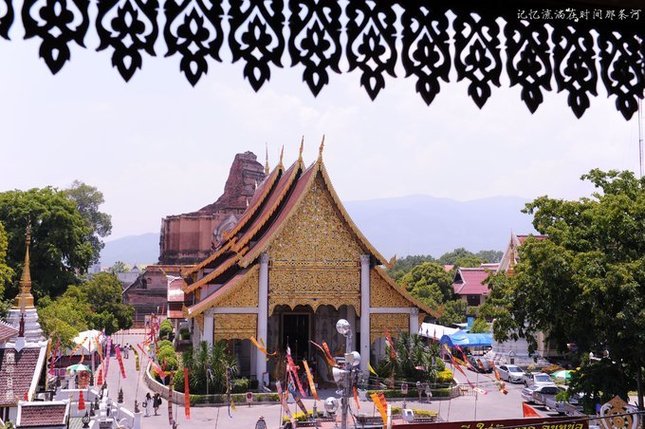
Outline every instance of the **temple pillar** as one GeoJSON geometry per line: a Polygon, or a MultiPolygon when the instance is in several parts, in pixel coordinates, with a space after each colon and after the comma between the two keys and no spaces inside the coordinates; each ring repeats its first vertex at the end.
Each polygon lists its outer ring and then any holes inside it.
{"type": "Polygon", "coordinates": [[[360,274],[361,297],[360,328],[360,348],[359,352],[361,356],[360,370],[367,371],[370,358],[370,347],[371,343],[370,338],[370,254],[360,256],[361,267],[360,274]]]}
{"type": "Polygon", "coordinates": [[[204,331],[202,337],[202,341],[206,341],[210,349],[213,344],[214,332],[214,316],[212,312],[206,312],[204,315],[204,331]]]}
{"type": "Polygon", "coordinates": [[[356,338],[357,340],[356,321],[356,311],[352,305],[347,305],[346,319],[347,319],[350,325],[351,330],[352,334],[352,340],[351,349],[345,352],[349,352],[357,350],[357,345],[356,338]]]}
{"type": "MultiPolygon", "coordinates": [[[[267,328],[268,326],[268,300],[269,266],[269,255],[263,252],[260,257],[259,279],[258,296],[257,338],[259,343],[268,344],[267,328]]],[[[255,364],[256,376],[259,382],[262,383],[264,374],[267,370],[266,356],[260,350],[256,348],[256,355],[255,364]]]]}
{"type": "Polygon", "coordinates": [[[410,311],[409,331],[410,335],[417,334],[419,333],[419,309],[415,307],[413,307],[410,311]]]}

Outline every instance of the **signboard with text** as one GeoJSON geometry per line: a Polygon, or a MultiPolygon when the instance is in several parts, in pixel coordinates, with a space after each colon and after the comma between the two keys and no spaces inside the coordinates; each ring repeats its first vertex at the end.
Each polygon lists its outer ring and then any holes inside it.
{"type": "Polygon", "coordinates": [[[588,429],[588,421],[585,419],[577,420],[573,420],[569,417],[555,417],[553,418],[533,418],[511,419],[464,421],[433,423],[397,423],[393,424],[392,428],[419,429],[491,429],[507,427],[513,427],[513,429],[588,429]]]}

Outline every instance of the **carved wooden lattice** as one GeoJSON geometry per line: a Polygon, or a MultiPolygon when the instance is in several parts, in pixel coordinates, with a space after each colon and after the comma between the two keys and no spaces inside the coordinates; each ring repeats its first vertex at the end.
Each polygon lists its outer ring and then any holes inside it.
{"type": "MultiPolygon", "coordinates": [[[[90,29],[99,36],[98,50],[110,49],[112,64],[127,82],[143,64],[145,55],[179,56],[180,70],[193,86],[208,70],[209,62],[222,62],[222,48],[230,52],[233,62],[242,61],[244,77],[256,92],[271,78],[272,68],[288,65],[303,68],[302,79],[315,96],[329,83],[329,73],[360,73],[360,83],[372,100],[377,97],[389,79],[402,74],[395,69],[399,63],[405,76],[414,79],[416,91],[428,105],[434,100],[454,66],[456,80],[468,82],[468,94],[480,109],[503,82],[502,73],[505,69],[510,86],[520,85],[520,98],[533,113],[543,101],[543,91],[551,91],[553,80],[558,92],[567,91],[567,103],[577,117],[582,117],[601,82],[624,117],[630,119],[637,110],[637,99],[643,97],[643,31],[645,18],[638,2],[626,0],[576,8],[569,3],[541,3],[497,2],[496,8],[485,2],[421,0],[417,1],[259,0],[100,0],[95,21],[90,23],[90,0],[24,0],[21,13],[26,38],[41,38],[39,53],[53,73],[57,73],[71,57],[70,47],[73,43],[82,47],[90,29]]],[[[16,13],[13,0],[0,0],[0,37],[7,39],[16,13]]]]}

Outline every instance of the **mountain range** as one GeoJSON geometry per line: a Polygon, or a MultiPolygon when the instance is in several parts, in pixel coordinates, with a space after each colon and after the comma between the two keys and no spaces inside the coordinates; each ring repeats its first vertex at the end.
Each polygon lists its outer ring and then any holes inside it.
{"type": "MultiPolygon", "coordinates": [[[[456,248],[462,247],[474,252],[481,250],[504,250],[510,238],[511,231],[518,233],[535,233],[531,223],[531,216],[519,212],[528,200],[516,197],[494,197],[463,202],[445,198],[439,198],[423,195],[344,202],[345,207],[355,223],[372,244],[386,257],[427,254],[437,257],[456,248]]],[[[101,255],[101,266],[110,266],[118,260],[131,264],[148,264],[157,262],[159,251],[159,233],[147,233],[120,238],[106,242],[101,255]]]]}

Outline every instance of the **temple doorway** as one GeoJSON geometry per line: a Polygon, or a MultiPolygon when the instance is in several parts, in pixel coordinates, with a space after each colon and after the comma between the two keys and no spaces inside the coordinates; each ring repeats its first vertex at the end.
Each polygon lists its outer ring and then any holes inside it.
{"type": "Polygon", "coordinates": [[[282,313],[282,323],[281,350],[285,350],[289,346],[291,354],[295,361],[299,361],[309,358],[310,342],[311,315],[308,313],[282,313]]]}

